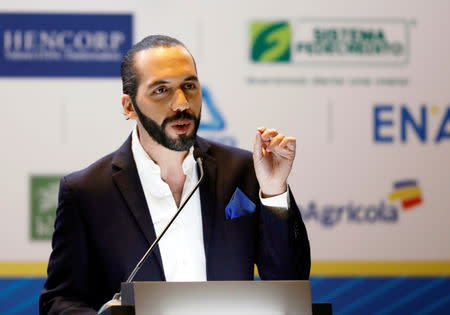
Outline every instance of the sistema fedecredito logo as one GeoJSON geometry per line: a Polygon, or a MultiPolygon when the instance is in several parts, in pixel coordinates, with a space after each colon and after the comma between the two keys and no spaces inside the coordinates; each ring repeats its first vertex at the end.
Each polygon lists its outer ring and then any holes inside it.
{"type": "Polygon", "coordinates": [[[410,27],[415,22],[404,19],[343,18],[309,18],[305,17],[280,20],[252,21],[249,28],[250,60],[254,63],[278,63],[327,65],[331,64],[342,65],[396,65],[409,63],[410,45],[410,27]]]}
{"type": "Polygon", "coordinates": [[[289,23],[285,21],[271,22],[266,22],[253,22],[250,27],[251,45],[251,59],[255,62],[289,62],[291,57],[290,51],[291,37],[291,31],[289,23]]]}
{"type": "Polygon", "coordinates": [[[334,227],[340,223],[355,224],[390,224],[399,222],[400,212],[410,210],[421,205],[423,202],[422,190],[418,184],[417,180],[409,179],[395,181],[386,199],[382,199],[377,202],[367,203],[358,203],[351,201],[346,203],[338,204],[327,203],[321,204],[316,201],[311,201],[304,207],[300,206],[303,219],[306,222],[315,222],[325,227],[334,227]]]}

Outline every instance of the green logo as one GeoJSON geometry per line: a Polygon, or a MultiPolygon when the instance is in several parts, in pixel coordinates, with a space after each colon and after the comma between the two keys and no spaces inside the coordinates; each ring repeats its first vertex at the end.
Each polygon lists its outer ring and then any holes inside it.
{"type": "Polygon", "coordinates": [[[250,27],[251,43],[251,59],[256,62],[289,62],[291,54],[290,52],[291,34],[290,24],[286,22],[253,22],[250,27]]]}
{"type": "Polygon", "coordinates": [[[62,176],[50,176],[32,175],[30,179],[31,207],[30,223],[31,227],[31,240],[50,240],[54,229],[54,224],[58,199],[59,182],[62,176]]]}

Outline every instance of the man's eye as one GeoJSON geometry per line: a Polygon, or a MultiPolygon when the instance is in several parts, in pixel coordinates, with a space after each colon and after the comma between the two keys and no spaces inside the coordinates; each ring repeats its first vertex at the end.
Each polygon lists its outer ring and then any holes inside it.
{"type": "Polygon", "coordinates": [[[154,94],[161,94],[165,92],[166,90],[166,88],[162,87],[160,87],[154,90],[154,94]]]}
{"type": "Polygon", "coordinates": [[[195,89],[196,85],[195,87],[195,84],[191,83],[187,83],[185,86],[186,89],[190,90],[191,89],[195,89]]]}

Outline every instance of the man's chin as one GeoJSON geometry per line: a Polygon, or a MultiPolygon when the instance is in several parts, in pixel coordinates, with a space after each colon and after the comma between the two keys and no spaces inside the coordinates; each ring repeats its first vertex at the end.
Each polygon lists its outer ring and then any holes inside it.
{"type": "Polygon", "coordinates": [[[195,141],[195,136],[192,131],[189,135],[184,134],[178,135],[175,137],[168,137],[166,138],[167,142],[167,145],[164,145],[168,148],[175,151],[186,151],[188,150],[194,145],[195,141]]]}

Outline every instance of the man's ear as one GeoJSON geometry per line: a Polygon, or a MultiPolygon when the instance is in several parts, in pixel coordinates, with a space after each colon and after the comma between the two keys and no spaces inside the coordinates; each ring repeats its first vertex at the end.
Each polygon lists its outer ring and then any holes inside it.
{"type": "Polygon", "coordinates": [[[134,109],[131,98],[128,94],[123,94],[121,99],[124,112],[124,115],[129,119],[137,120],[137,115],[134,109]]]}

